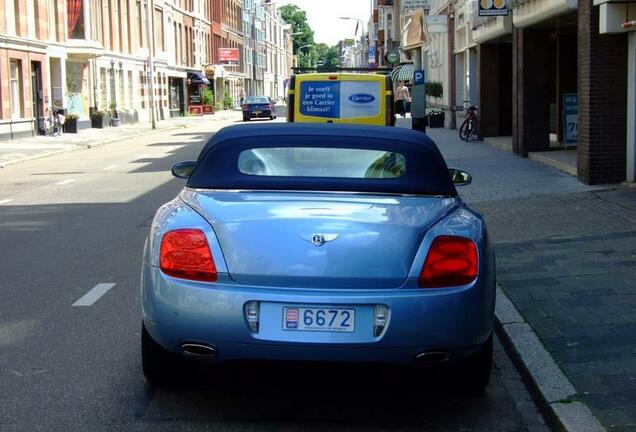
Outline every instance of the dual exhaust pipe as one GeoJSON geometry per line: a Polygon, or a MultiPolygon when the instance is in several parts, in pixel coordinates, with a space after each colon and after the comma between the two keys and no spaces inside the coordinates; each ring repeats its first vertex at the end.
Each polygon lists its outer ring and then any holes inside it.
{"type": "MultiPolygon", "coordinates": [[[[206,344],[188,342],[180,344],[180,349],[186,354],[190,356],[199,358],[212,359],[216,357],[217,351],[213,346],[205,345],[206,344]]],[[[450,360],[450,354],[446,351],[426,351],[420,353],[415,356],[415,361],[419,364],[434,364],[446,362],[450,360]]]]}

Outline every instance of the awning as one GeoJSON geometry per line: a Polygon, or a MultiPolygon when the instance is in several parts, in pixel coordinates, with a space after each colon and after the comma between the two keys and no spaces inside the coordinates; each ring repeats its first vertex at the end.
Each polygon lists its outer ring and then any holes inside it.
{"type": "Polygon", "coordinates": [[[208,79],[200,72],[188,72],[187,77],[187,78],[191,83],[196,84],[202,84],[209,85],[210,83],[208,79]]]}
{"type": "Polygon", "coordinates": [[[414,66],[411,62],[407,64],[402,64],[396,67],[391,73],[392,79],[394,83],[399,81],[412,82],[414,73],[414,66]]]}

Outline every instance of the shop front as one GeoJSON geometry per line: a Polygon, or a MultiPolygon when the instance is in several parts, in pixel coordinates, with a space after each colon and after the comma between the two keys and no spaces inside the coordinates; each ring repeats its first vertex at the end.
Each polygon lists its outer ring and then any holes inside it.
{"type": "Polygon", "coordinates": [[[188,72],[187,79],[188,113],[191,115],[203,115],[204,90],[209,88],[210,82],[201,72],[196,71],[194,72],[188,72]]]}
{"type": "MultiPolygon", "coordinates": [[[[508,149],[521,157],[530,157],[577,175],[582,182],[590,184],[619,182],[636,176],[636,144],[630,144],[628,115],[630,94],[629,83],[636,85],[633,73],[628,72],[628,30],[621,26],[630,19],[625,13],[612,14],[604,10],[603,1],[587,2],[568,0],[529,0],[522,2],[513,2],[511,16],[479,18],[473,32],[474,41],[478,43],[479,109],[481,134],[485,137],[512,135],[508,149]],[[611,16],[616,18],[613,24],[606,23],[611,16]],[[632,150],[632,167],[630,172],[630,146],[632,150]]],[[[617,2],[616,7],[625,11],[624,3],[617,2]]]]}
{"type": "MultiPolygon", "coordinates": [[[[66,86],[64,94],[64,103],[67,113],[78,115],[80,119],[88,118],[89,112],[89,68],[87,62],[67,59],[65,62],[65,70],[66,86]]],[[[54,90],[54,99],[59,101],[60,97],[58,86],[54,90]]]]}

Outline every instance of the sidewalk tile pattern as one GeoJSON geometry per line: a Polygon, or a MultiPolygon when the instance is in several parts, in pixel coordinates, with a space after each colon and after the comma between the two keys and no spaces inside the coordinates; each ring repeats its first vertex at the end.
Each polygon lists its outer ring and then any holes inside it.
{"type": "Polygon", "coordinates": [[[636,190],[624,187],[591,187],[583,185],[574,178],[555,169],[493,149],[479,142],[464,143],[457,138],[456,131],[432,128],[428,133],[437,143],[450,166],[466,169],[474,176],[473,184],[459,190],[467,202],[483,214],[495,243],[499,283],[576,388],[578,399],[584,401],[609,431],[636,431],[636,190]]]}

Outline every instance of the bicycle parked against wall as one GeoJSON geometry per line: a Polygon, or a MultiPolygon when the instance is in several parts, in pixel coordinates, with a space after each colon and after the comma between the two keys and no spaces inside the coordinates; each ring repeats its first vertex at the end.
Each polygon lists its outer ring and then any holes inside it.
{"type": "Polygon", "coordinates": [[[459,138],[467,142],[473,135],[477,137],[478,117],[476,113],[477,111],[477,106],[470,105],[467,109],[467,116],[466,118],[460,127],[459,132],[459,138]]]}
{"type": "Polygon", "coordinates": [[[46,136],[57,136],[62,134],[62,128],[64,121],[64,115],[57,110],[53,110],[49,108],[47,108],[43,124],[44,131],[46,136]]]}

